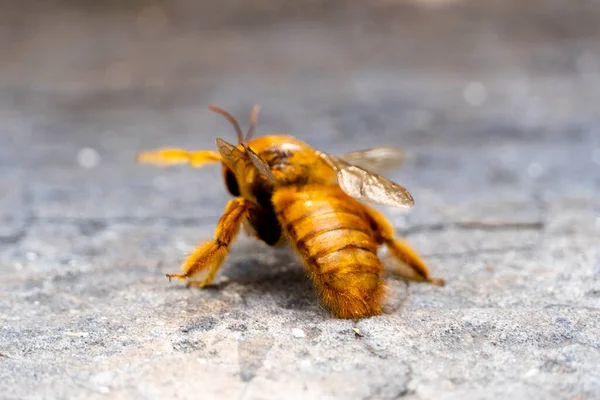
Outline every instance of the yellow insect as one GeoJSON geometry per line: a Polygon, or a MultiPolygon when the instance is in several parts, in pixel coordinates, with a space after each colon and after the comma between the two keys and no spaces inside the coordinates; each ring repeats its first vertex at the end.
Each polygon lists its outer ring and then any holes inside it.
{"type": "Polygon", "coordinates": [[[406,189],[376,173],[396,166],[403,161],[403,154],[394,148],[382,147],[350,153],[340,157],[318,151],[296,138],[285,135],[269,135],[252,139],[260,108],[257,104],[251,112],[249,129],[245,135],[234,117],[223,109],[213,106],[208,108],[226,117],[237,131],[238,146],[216,138],[217,151],[209,150],[189,152],[181,149],[161,149],[138,154],[137,161],[162,166],[183,163],[198,167],[211,163],[221,162],[224,181],[229,192],[233,195],[217,225],[214,238],[201,243],[182,265],[182,273],[167,274],[168,278],[187,280],[188,286],[203,287],[211,283],[228,253],[230,247],[243,224],[249,233],[273,247],[289,242],[301,259],[323,303],[338,318],[362,318],[379,314],[384,293],[383,264],[377,254],[380,246],[385,244],[396,261],[392,272],[406,279],[443,286],[443,279],[430,277],[427,267],[417,254],[405,241],[394,237],[394,229],[380,213],[362,202],[367,202],[396,207],[411,207],[415,201],[406,189]]]}

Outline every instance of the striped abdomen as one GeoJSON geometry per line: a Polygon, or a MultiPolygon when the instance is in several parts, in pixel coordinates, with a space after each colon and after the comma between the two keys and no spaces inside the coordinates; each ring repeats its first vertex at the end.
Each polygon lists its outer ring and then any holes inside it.
{"type": "Polygon", "coordinates": [[[276,214],[283,228],[297,252],[303,259],[310,276],[324,303],[336,316],[343,318],[358,318],[381,313],[380,300],[383,294],[383,283],[381,277],[383,267],[377,255],[378,244],[369,221],[360,203],[343,193],[338,185],[307,185],[300,189],[292,187],[278,189],[274,194],[272,200],[276,214]]]}

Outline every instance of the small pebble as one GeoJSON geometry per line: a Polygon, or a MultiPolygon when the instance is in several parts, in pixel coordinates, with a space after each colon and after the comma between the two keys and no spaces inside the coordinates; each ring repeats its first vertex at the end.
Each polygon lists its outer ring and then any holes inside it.
{"type": "Polygon", "coordinates": [[[79,337],[81,338],[89,336],[89,333],[87,332],[73,332],[67,331],[69,332],[64,332],[65,337],[66,336],[73,337],[79,337]]]}
{"type": "Polygon", "coordinates": [[[98,392],[105,394],[109,393],[110,392],[110,388],[105,386],[100,386],[97,388],[98,392]]]}
{"type": "Polygon", "coordinates": [[[524,374],[524,377],[527,378],[537,375],[539,372],[539,370],[535,368],[533,368],[528,371],[528,372],[524,374]]]}
{"type": "Polygon", "coordinates": [[[292,331],[293,336],[297,338],[303,338],[306,336],[304,331],[301,329],[297,328],[293,328],[292,331]]]}

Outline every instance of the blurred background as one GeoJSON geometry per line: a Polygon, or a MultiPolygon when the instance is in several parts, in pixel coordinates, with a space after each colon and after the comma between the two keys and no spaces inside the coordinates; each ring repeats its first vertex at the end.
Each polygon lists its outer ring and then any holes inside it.
{"type": "Polygon", "coordinates": [[[464,125],[493,116],[496,126],[477,126],[476,140],[490,140],[493,135],[515,135],[514,129],[526,128],[525,136],[537,134],[541,128],[567,133],[557,122],[574,126],[595,115],[600,70],[599,35],[600,6],[596,0],[530,0],[376,0],[367,2],[347,0],[289,2],[274,0],[174,1],[28,1],[22,2],[3,1],[0,19],[0,88],[0,106],[34,117],[58,113],[73,124],[62,132],[74,136],[92,135],[110,140],[112,128],[122,136],[125,128],[141,128],[158,118],[169,126],[160,126],[161,140],[144,144],[164,143],[175,136],[193,133],[195,138],[212,138],[217,132],[199,128],[197,118],[201,115],[203,123],[212,124],[215,116],[206,116],[206,105],[215,103],[232,110],[242,121],[253,103],[262,103],[266,127],[281,131],[292,131],[299,136],[320,130],[323,135],[369,136],[389,132],[416,141],[432,136],[448,139],[450,131],[474,129],[464,125]],[[385,119],[386,115],[402,116],[400,124],[385,119]],[[103,127],[91,126],[101,120],[103,127]]]}

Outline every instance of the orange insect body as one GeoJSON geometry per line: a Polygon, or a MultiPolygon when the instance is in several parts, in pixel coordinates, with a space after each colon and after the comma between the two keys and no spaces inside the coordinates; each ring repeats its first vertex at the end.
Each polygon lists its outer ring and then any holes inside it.
{"type": "MultiPolygon", "coordinates": [[[[342,160],[318,151],[298,139],[284,135],[268,135],[245,142],[236,120],[223,110],[213,107],[212,109],[226,116],[235,125],[240,143],[237,147],[218,139],[219,152],[206,151],[191,153],[176,149],[167,149],[139,154],[138,160],[155,164],[190,163],[202,159],[205,163],[221,160],[224,179],[228,190],[235,198],[229,202],[217,226],[215,238],[200,245],[183,264],[183,274],[169,274],[168,277],[188,280],[188,285],[203,287],[212,282],[242,224],[252,234],[269,245],[279,245],[288,241],[302,259],[310,277],[325,306],[338,318],[361,318],[380,314],[382,298],[384,294],[383,265],[377,254],[379,247],[385,243],[399,262],[393,271],[405,278],[442,285],[444,280],[430,277],[426,266],[416,253],[403,241],[393,237],[394,230],[381,214],[350,196],[340,184],[355,185],[353,180],[339,182],[341,169],[352,172],[355,166],[339,167],[342,160]]],[[[389,188],[402,188],[367,170],[369,177],[382,182],[389,188]]],[[[257,108],[252,114],[252,124],[247,137],[254,130],[257,108]]]]}
{"type": "Polygon", "coordinates": [[[276,191],[273,196],[273,203],[276,213],[298,254],[302,257],[311,278],[325,305],[339,317],[348,318],[379,314],[381,310],[380,301],[383,294],[382,264],[377,255],[378,244],[376,240],[376,233],[360,203],[347,195],[336,185],[310,185],[303,187],[301,191],[294,187],[283,188],[276,191]]]}

